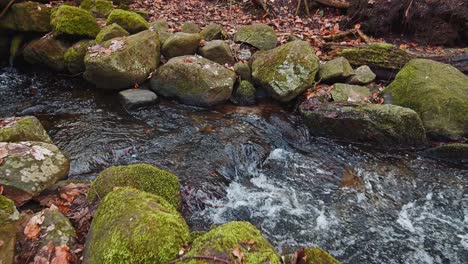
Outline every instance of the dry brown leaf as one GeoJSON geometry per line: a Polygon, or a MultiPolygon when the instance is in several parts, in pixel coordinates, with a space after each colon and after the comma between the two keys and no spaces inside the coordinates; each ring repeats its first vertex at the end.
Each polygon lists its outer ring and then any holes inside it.
{"type": "Polygon", "coordinates": [[[238,259],[238,263],[242,264],[244,261],[244,253],[240,250],[241,249],[237,247],[232,250],[232,254],[238,259]]]}
{"type": "Polygon", "coordinates": [[[24,229],[24,233],[27,238],[32,239],[37,239],[37,237],[41,230],[41,226],[39,226],[43,223],[44,219],[43,213],[41,212],[42,213],[36,215],[32,217],[31,218],[24,229]]]}
{"type": "Polygon", "coordinates": [[[69,247],[66,245],[61,245],[63,246],[55,247],[55,257],[52,259],[51,264],[66,264],[70,263],[71,256],[69,247]]]}

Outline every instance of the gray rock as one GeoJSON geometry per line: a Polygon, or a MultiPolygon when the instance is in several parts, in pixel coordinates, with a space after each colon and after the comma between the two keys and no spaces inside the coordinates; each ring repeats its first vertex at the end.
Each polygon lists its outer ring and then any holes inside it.
{"type": "Polygon", "coordinates": [[[225,42],[221,40],[211,40],[213,41],[208,41],[204,46],[199,49],[198,53],[202,56],[210,60],[218,63],[222,65],[226,64],[230,64],[234,63],[234,58],[231,50],[228,44],[225,42]]]}
{"type": "Polygon", "coordinates": [[[376,76],[376,75],[367,65],[363,65],[354,70],[355,75],[351,76],[349,80],[349,84],[365,85],[370,83],[375,80],[376,76]]]}
{"type": "Polygon", "coordinates": [[[34,2],[23,2],[21,3],[13,4],[10,9],[0,20],[0,29],[24,32],[49,32],[52,28],[50,22],[50,18],[51,8],[46,5],[34,2]]]}
{"type": "Polygon", "coordinates": [[[148,90],[140,89],[130,89],[119,92],[119,99],[123,106],[127,108],[128,109],[133,109],[155,103],[158,98],[156,94],[153,92],[148,90]]]}
{"type": "Polygon", "coordinates": [[[119,25],[115,23],[113,23],[101,29],[95,39],[97,43],[101,43],[107,40],[113,39],[113,38],[129,36],[130,34],[123,28],[119,25]]]}
{"type": "Polygon", "coordinates": [[[335,102],[353,102],[355,103],[360,102],[364,102],[366,97],[371,97],[372,95],[369,89],[369,88],[362,86],[352,85],[340,83],[336,83],[335,85],[334,83],[334,88],[331,92],[332,97],[335,102]]]}
{"type": "Polygon", "coordinates": [[[245,80],[251,82],[252,82],[252,79],[251,70],[248,64],[248,63],[239,62],[234,65],[234,70],[241,80],[245,80]]]}
{"type": "Polygon", "coordinates": [[[353,69],[347,60],[343,57],[339,57],[320,65],[318,73],[318,80],[321,82],[327,83],[345,80],[349,77],[353,75],[354,73],[353,69]]]}
{"type": "Polygon", "coordinates": [[[188,33],[200,33],[201,29],[198,25],[192,22],[185,22],[181,27],[181,32],[188,33]]]}
{"type": "Polygon", "coordinates": [[[198,48],[201,38],[200,34],[178,32],[170,36],[164,43],[162,47],[162,53],[166,59],[169,59],[175,57],[187,55],[191,55],[195,54],[198,48]]]}
{"type": "Polygon", "coordinates": [[[65,61],[64,56],[66,52],[71,46],[71,44],[65,41],[56,38],[52,35],[46,35],[45,37],[32,41],[26,45],[23,51],[23,55],[26,61],[31,64],[36,64],[45,65],[51,68],[56,71],[63,71],[67,69],[67,65],[65,61]]]}
{"type": "Polygon", "coordinates": [[[234,41],[239,42],[246,43],[261,50],[267,50],[272,49],[276,47],[277,39],[276,33],[270,26],[262,24],[256,24],[252,25],[240,27],[234,37],[234,41]]]}
{"type": "Polygon", "coordinates": [[[226,38],[226,34],[223,31],[223,30],[222,26],[215,24],[209,24],[208,26],[204,27],[200,33],[203,39],[207,41],[209,41],[217,39],[222,39],[226,38]]]}

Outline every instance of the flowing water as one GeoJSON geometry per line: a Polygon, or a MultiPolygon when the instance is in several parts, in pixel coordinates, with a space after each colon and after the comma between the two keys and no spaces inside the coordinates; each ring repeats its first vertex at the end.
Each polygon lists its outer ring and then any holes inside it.
{"type": "Polygon", "coordinates": [[[0,73],[0,117],[16,115],[35,115],[44,123],[54,141],[71,159],[70,178],[91,179],[107,166],[142,162],[156,165],[180,176],[184,203],[183,213],[192,229],[207,229],[211,225],[236,220],[245,220],[254,223],[281,252],[287,253],[304,246],[319,246],[329,251],[344,263],[468,263],[468,168],[423,157],[417,152],[380,150],[311,137],[298,116],[272,103],[264,103],[256,107],[245,108],[226,105],[216,109],[206,110],[164,101],[154,106],[130,112],[120,106],[114,94],[93,90],[82,80],[56,76],[47,73],[2,69],[0,73]]]}

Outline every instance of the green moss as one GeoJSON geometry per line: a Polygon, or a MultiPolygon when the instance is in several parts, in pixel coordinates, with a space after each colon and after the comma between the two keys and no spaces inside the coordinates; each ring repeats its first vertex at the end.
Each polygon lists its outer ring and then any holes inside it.
{"type": "Polygon", "coordinates": [[[343,49],[340,53],[340,55],[346,58],[351,64],[356,66],[367,65],[373,67],[386,69],[397,70],[401,69],[407,62],[414,58],[414,56],[403,50],[393,45],[385,43],[370,43],[372,44],[358,46],[348,49],[343,49]]]}
{"type": "Polygon", "coordinates": [[[209,41],[217,39],[223,39],[227,38],[227,35],[223,30],[222,26],[215,24],[211,24],[205,27],[204,27],[200,33],[203,39],[207,41],[209,41]]]}
{"type": "Polygon", "coordinates": [[[52,143],[52,142],[46,131],[43,127],[40,122],[36,117],[30,116],[25,116],[5,126],[0,126],[0,142],[8,142],[31,141],[39,141],[48,143],[52,143]]]}
{"type": "Polygon", "coordinates": [[[96,43],[101,43],[107,40],[108,40],[119,37],[129,36],[129,33],[123,28],[114,22],[113,24],[107,26],[101,29],[99,33],[96,37],[96,43]]]}
{"type": "Polygon", "coordinates": [[[0,225],[9,224],[7,223],[12,223],[19,219],[19,213],[17,210],[13,201],[2,195],[0,195],[0,225]]]}
{"type": "Polygon", "coordinates": [[[450,144],[446,144],[433,148],[426,150],[426,154],[430,156],[442,159],[452,160],[456,162],[459,162],[468,161],[468,144],[458,143],[452,143],[450,144]]]}
{"type": "Polygon", "coordinates": [[[101,201],[93,219],[86,243],[86,249],[84,257],[84,263],[93,263],[112,264],[117,263],[121,264],[132,263],[164,264],[177,257],[179,251],[189,240],[189,232],[188,227],[181,215],[164,199],[158,196],[130,188],[125,186],[110,193],[101,201]]]}
{"type": "Polygon", "coordinates": [[[185,22],[181,27],[181,31],[185,33],[200,33],[201,30],[199,26],[196,24],[192,22],[185,22]]]}
{"type": "Polygon", "coordinates": [[[249,82],[245,80],[241,81],[232,99],[232,102],[239,105],[254,105],[256,101],[256,91],[255,87],[249,82]]]}
{"type": "Polygon", "coordinates": [[[338,261],[325,251],[319,248],[308,248],[306,249],[305,250],[306,260],[306,264],[340,264],[340,262],[338,261]]]}
{"type": "Polygon", "coordinates": [[[88,49],[88,47],[92,45],[93,41],[89,40],[83,40],[81,41],[76,43],[65,52],[64,57],[65,62],[67,65],[68,70],[73,74],[77,74],[83,72],[84,72],[85,68],[84,62],[84,58],[88,49]]]}
{"type": "Polygon", "coordinates": [[[11,8],[0,20],[0,29],[12,30],[16,31],[25,32],[47,32],[51,30],[50,22],[50,18],[51,8],[46,5],[35,2],[28,2],[13,4],[11,8]]]}
{"type": "MultiPolygon", "coordinates": [[[[280,258],[269,242],[261,235],[260,231],[251,224],[247,222],[231,222],[215,228],[194,240],[191,251],[188,252],[188,256],[202,255],[205,256],[214,256],[226,259],[227,258],[234,263],[237,263],[237,258],[231,253],[235,248],[239,248],[245,255],[244,260],[246,264],[251,264],[266,263],[277,264],[281,263],[280,258]]],[[[185,261],[185,263],[199,263],[192,259],[191,261],[185,261]]]]}
{"type": "Polygon", "coordinates": [[[373,95],[372,94],[368,87],[362,86],[354,85],[339,83],[335,83],[334,86],[333,90],[331,92],[332,97],[334,102],[340,102],[338,101],[345,102],[351,101],[354,102],[364,102],[366,97],[369,98],[373,95]]]}
{"type": "Polygon", "coordinates": [[[101,172],[93,183],[90,189],[88,198],[92,200],[97,196],[103,198],[116,187],[130,186],[152,194],[158,195],[167,200],[175,208],[179,208],[180,204],[179,181],[176,175],[147,164],[132,164],[134,165],[122,166],[113,166],[101,172]]]}
{"type": "Polygon", "coordinates": [[[100,18],[104,18],[108,16],[113,9],[113,3],[112,1],[102,0],[85,0],[80,4],[80,8],[84,9],[90,12],[95,16],[100,18]]]}
{"type": "Polygon", "coordinates": [[[190,242],[192,242],[199,237],[200,237],[206,234],[208,232],[206,231],[200,230],[202,231],[194,231],[190,232],[190,242]]]}
{"type": "Polygon", "coordinates": [[[245,26],[239,28],[235,36],[234,37],[234,41],[239,42],[246,43],[251,45],[261,50],[267,50],[275,48],[277,41],[276,33],[270,26],[262,24],[257,24],[253,25],[245,26]]]}
{"type": "Polygon", "coordinates": [[[148,29],[149,25],[147,21],[141,16],[135,12],[127,11],[119,9],[116,9],[112,11],[107,19],[107,25],[111,24],[116,23],[122,27],[130,33],[136,33],[148,29]]]}
{"type": "Polygon", "coordinates": [[[51,24],[53,28],[53,32],[58,35],[69,35],[76,36],[89,37],[93,38],[97,35],[99,31],[99,27],[95,19],[91,14],[91,13],[83,9],[71,6],[63,5],[58,8],[52,12],[51,20],[51,24]]]}
{"type": "Polygon", "coordinates": [[[142,17],[147,21],[149,21],[150,17],[150,13],[148,11],[142,10],[136,10],[132,11],[138,14],[142,17]]]}

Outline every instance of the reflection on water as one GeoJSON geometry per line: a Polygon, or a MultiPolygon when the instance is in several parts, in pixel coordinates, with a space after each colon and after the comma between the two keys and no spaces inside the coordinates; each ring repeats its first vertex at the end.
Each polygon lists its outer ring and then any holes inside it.
{"type": "Polygon", "coordinates": [[[233,220],[247,220],[256,224],[275,246],[285,252],[304,246],[320,246],[330,251],[345,263],[463,263],[468,257],[468,204],[467,183],[468,171],[464,168],[427,159],[411,152],[377,152],[366,148],[340,144],[324,139],[311,138],[297,116],[271,103],[252,108],[225,106],[210,110],[189,107],[166,101],[149,108],[128,112],[119,106],[115,95],[92,90],[81,79],[72,80],[43,73],[20,72],[11,70],[0,70],[0,116],[23,115],[36,115],[43,121],[55,142],[71,157],[71,178],[92,178],[101,170],[111,165],[143,162],[156,165],[176,173],[181,179],[184,202],[183,214],[193,229],[200,229],[233,220]]]}

